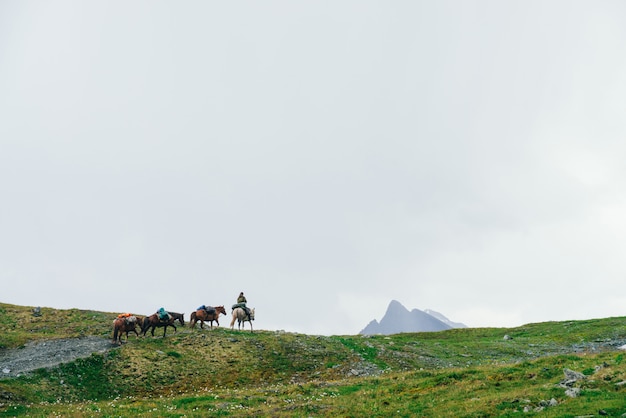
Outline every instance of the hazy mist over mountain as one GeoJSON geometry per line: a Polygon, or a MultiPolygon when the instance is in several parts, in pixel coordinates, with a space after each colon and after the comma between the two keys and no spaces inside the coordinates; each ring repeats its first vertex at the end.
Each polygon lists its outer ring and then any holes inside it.
{"type": "Polygon", "coordinates": [[[409,310],[396,300],[392,300],[389,305],[385,314],[379,323],[375,318],[363,329],[358,333],[368,335],[378,334],[387,335],[405,332],[424,332],[439,331],[454,328],[463,328],[467,326],[463,324],[451,321],[442,314],[431,310],[422,311],[418,309],[409,310]]]}
{"type": "Polygon", "coordinates": [[[434,311],[430,309],[425,309],[424,312],[432,316],[449,325],[453,328],[467,328],[467,325],[464,324],[459,322],[454,322],[448,319],[447,317],[440,313],[436,311],[434,311]]]}

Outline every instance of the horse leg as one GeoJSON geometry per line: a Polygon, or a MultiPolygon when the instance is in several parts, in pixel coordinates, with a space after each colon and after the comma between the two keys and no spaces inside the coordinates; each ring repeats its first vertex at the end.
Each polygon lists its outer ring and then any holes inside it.
{"type": "Polygon", "coordinates": [[[131,331],[136,332],[133,327],[133,329],[131,329],[125,328],[125,332],[126,340],[127,342],[129,338],[129,334],[131,331]]]}
{"type": "Polygon", "coordinates": [[[167,336],[166,335],[166,331],[168,326],[169,326],[173,327],[175,331],[173,332],[176,332],[176,326],[172,323],[166,323],[162,326],[164,327],[164,332],[163,337],[167,336]]]}
{"type": "Polygon", "coordinates": [[[143,336],[145,336],[147,332],[151,325],[149,321],[146,318],[143,323],[141,329],[141,333],[142,331],[143,336]]]}

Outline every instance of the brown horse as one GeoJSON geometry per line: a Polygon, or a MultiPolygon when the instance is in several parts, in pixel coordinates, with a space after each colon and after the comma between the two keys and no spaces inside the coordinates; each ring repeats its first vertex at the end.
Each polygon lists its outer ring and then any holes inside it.
{"type": "Polygon", "coordinates": [[[209,306],[208,310],[203,309],[199,309],[191,313],[190,318],[190,327],[194,328],[197,322],[200,321],[200,328],[203,329],[204,321],[210,322],[210,329],[214,328],[213,327],[213,322],[214,320],[219,328],[219,321],[218,319],[220,314],[226,315],[225,307],[222,305],[218,306],[214,306],[211,310],[209,306]]]}
{"type": "Polygon", "coordinates": [[[177,328],[174,323],[178,320],[182,327],[185,325],[184,320],[184,314],[180,313],[172,312],[168,312],[170,316],[169,320],[160,320],[158,314],[156,313],[153,314],[144,318],[141,332],[142,332],[145,337],[147,330],[151,328],[151,335],[154,336],[155,328],[160,327],[164,327],[164,332],[163,337],[165,337],[167,328],[169,326],[173,327],[176,333],[177,328]]]}
{"type": "Polygon", "coordinates": [[[134,332],[138,336],[140,335],[135,328],[139,325],[141,329],[142,319],[136,316],[131,316],[127,317],[120,317],[116,318],[113,322],[114,331],[113,336],[113,343],[122,345],[122,334],[125,333],[127,341],[128,339],[129,332],[134,332]]]}

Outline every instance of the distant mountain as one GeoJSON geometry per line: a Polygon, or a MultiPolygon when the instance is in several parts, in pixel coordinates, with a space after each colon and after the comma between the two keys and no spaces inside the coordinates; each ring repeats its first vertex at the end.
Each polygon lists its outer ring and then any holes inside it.
{"type": "Polygon", "coordinates": [[[409,311],[398,301],[392,300],[389,305],[385,314],[380,322],[373,320],[358,334],[369,335],[378,334],[387,335],[405,332],[424,332],[439,331],[453,328],[466,327],[465,325],[452,322],[441,314],[433,311],[426,312],[416,309],[409,311]]]}

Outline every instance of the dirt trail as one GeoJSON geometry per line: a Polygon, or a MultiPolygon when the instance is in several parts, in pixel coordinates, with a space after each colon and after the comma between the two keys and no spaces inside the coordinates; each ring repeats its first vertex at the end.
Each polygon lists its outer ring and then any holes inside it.
{"type": "Polygon", "coordinates": [[[116,346],[111,343],[110,339],[100,337],[88,336],[90,337],[61,339],[27,343],[24,347],[8,350],[0,350],[0,379],[10,377],[15,377],[32,371],[41,368],[46,368],[56,366],[62,363],[70,362],[78,358],[88,357],[93,353],[103,353],[116,346]]]}

